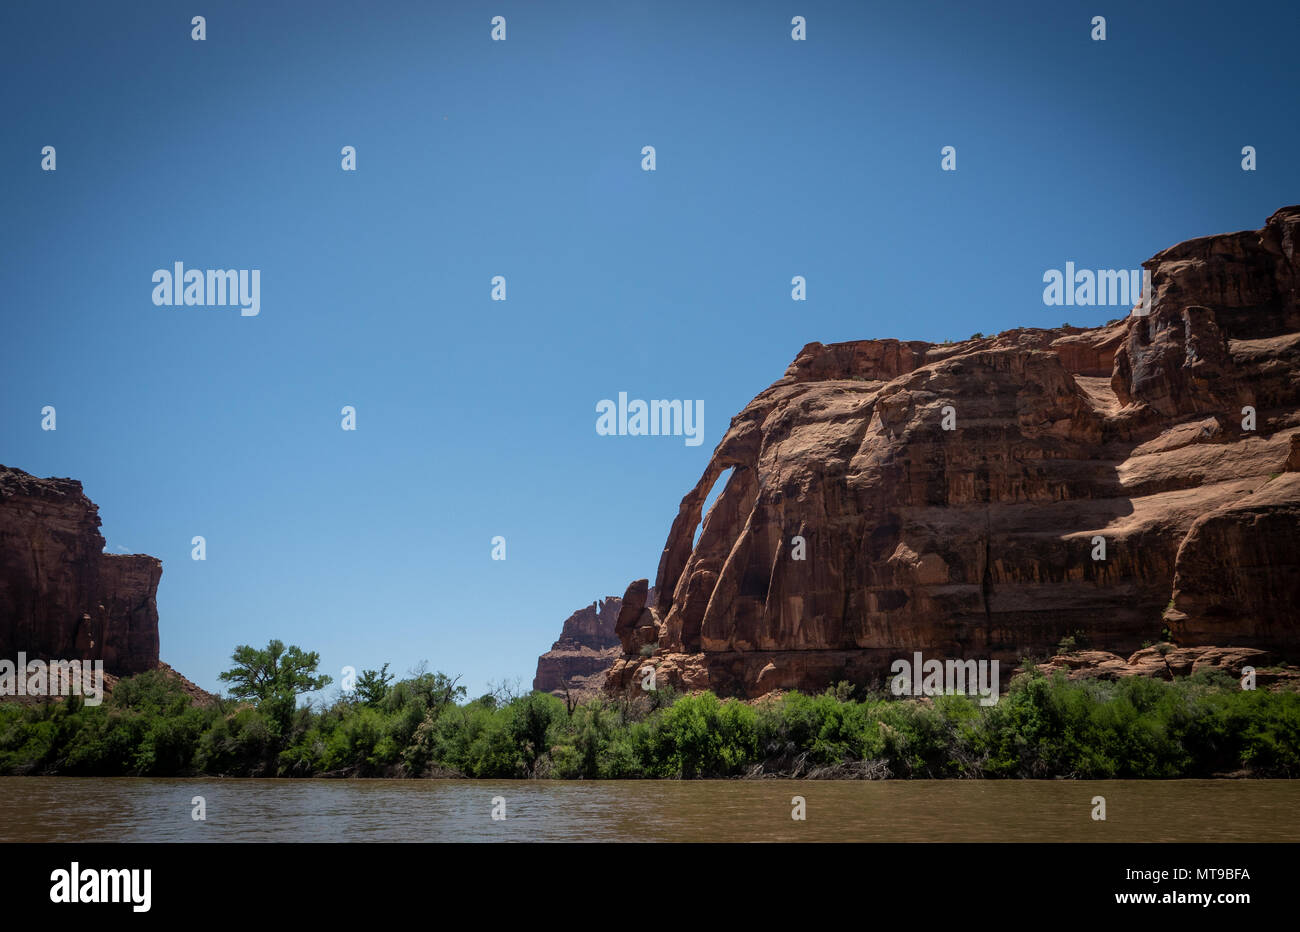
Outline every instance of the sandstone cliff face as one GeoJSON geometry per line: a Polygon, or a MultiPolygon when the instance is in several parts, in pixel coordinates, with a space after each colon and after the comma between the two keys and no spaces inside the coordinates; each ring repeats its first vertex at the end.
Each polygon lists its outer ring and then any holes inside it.
{"type": "Polygon", "coordinates": [[[620,640],[614,628],[624,603],[619,597],[609,597],[575,611],[564,623],[560,637],[549,651],[539,657],[533,689],[562,695],[567,686],[571,694],[583,694],[601,690],[608,670],[621,655],[620,640]]]}
{"type": "Polygon", "coordinates": [[[735,417],[695,488],[683,500],[663,550],[652,600],[643,597],[644,579],[630,586],[618,626],[624,653],[606,681],[609,690],[635,688],[637,670],[650,662],[674,686],[753,696],[778,688],[817,689],[841,679],[880,685],[891,660],[917,649],[935,657],[1002,659],[1050,653],[1061,637],[1083,630],[1094,648],[1128,655],[1169,628],[1180,645],[1231,645],[1300,655],[1300,411],[1299,206],[1275,212],[1262,230],[1196,239],[1165,250],[1144,264],[1153,279],[1149,311],[1096,328],[1024,329],[951,345],[879,340],[804,347],[784,375],[735,417]],[[726,470],[732,472],[693,543],[703,503],[726,470]],[[1093,559],[1096,537],[1105,541],[1105,559],[1093,559]],[[1245,406],[1255,408],[1254,429],[1243,423],[1245,406]],[[639,655],[645,644],[658,645],[649,661],[639,655]]]}
{"type": "Polygon", "coordinates": [[[106,672],[121,676],[156,668],[159,660],[158,617],[155,598],[161,575],[161,562],[152,556],[104,554],[97,506],[83,494],[81,483],[70,479],[39,479],[17,469],[0,466],[0,656],[13,660],[21,650],[30,658],[103,659],[106,672]]]}

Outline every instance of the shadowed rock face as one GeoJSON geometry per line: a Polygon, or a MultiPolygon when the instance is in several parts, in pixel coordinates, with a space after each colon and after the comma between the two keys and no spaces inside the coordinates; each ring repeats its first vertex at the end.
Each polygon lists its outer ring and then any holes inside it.
{"type": "MultiPolygon", "coordinates": [[[[880,685],[891,661],[919,649],[934,657],[1002,659],[1049,654],[1062,637],[1081,630],[1095,649],[1129,655],[1168,626],[1181,645],[1231,645],[1300,655],[1300,436],[1300,317],[1297,293],[1300,206],[1278,210],[1259,231],[1207,237],[1171,247],[1147,262],[1153,288],[1148,311],[1098,328],[1024,329],[950,345],[880,340],[804,347],[784,375],[735,417],[695,488],[684,497],[663,550],[652,599],[618,625],[624,653],[606,680],[611,691],[635,688],[638,670],[649,663],[672,685],[750,696],[776,688],[818,689],[841,679],[880,685]],[[694,541],[703,503],[725,470],[733,470],[694,541]],[[1255,407],[1255,430],[1243,429],[1243,406],[1255,407]],[[1105,541],[1105,559],[1093,559],[1096,537],[1105,541]],[[639,655],[645,644],[659,645],[649,661],[639,655]],[[956,429],[943,429],[949,407],[956,429]]],[[[625,614],[647,584],[638,580],[625,595],[625,614]]]]}
{"type": "Polygon", "coordinates": [[[81,483],[70,479],[39,479],[17,469],[0,466],[0,656],[13,660],[21,650],[30,658],[103,659],[106,672],[121,676],[153,669],[159,662],[158,614],[155,599],[161,575],[161,562],[152,556],[105,554],[97,506],[83,494],[81,483]]]}

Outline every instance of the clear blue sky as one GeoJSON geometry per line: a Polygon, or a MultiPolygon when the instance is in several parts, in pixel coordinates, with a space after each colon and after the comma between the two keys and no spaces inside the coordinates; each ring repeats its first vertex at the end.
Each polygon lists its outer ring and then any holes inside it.
{"type": "Polygon", "coordinates": [[[1099,324],[1127,308],[1044,308],[1042,274],[1048,268],[1133,268],[1160,249],[1191,236],[1258,227],[1276,207],[1300,201],[1296,3],[1262,3],[545,3],[499,0],[457,3],[8,3],[0,8],[0,211],[0,461],[38,475],[77,477],[100,508],[109,550],[159,556],[162,659],[213,690],[234,646],[277,638],[321,652],[323,670],[420,662],[463,676],[473,696],[503,678],[526,682],[570,611],[653,572],[680,498],[697,480],[732,414],[779,376],[803,344],[885,336],[939,340],[1024,325],[1099,324]],[[180,260],[188,267],[261,269],[261,311],[152,305],[152,272],[180,260]],[[596,402],[618,395],[704,400],[704,439],[597,436],[596,402]],[[490,302],[491,276],[507,276],[508,301],[490,302]],[[807,276],[808,302],[790,301],[791,276],[807,276]],[[957,147],[958,171],[939,171],[942,146],[957,147]],[[357,406],[358,431],[340,430],[342,405],[357,406]],[[207,41],[191,41],[191,15],[207,16],[207,41]],[[807,17],[808,41],[790,40],[792,15],[807,17]],[[342,146],[357,147],[358,172],[340,170],[342,146]],[[1107,41],[1090,41],[1091,17],[1107,16],[1107,41]],[[1241,146],[1257,147],[1258,171],[1241,171],[1241,146]],[[57,406],[58,431],[40,430],[40,409],[57,406]],[[40,171],[42,146],[57,147],[57,172],[40,171]],[[657,172],[641,171],[641,146],[657,147],[657,172]],[[489,40],[492,16],[507,17],[507,41],[489,40]],[[190,560],[192,536],[207,537],[208,560],[190,560]],[[491,537],[507,537],[507,560],[491,561],[491,537]]]}

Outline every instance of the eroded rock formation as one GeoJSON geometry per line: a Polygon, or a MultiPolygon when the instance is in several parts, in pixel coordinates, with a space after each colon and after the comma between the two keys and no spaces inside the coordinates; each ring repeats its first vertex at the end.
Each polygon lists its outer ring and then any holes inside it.
{"type": "Polygon", "coordinates": [[[613,691],[635,688],[638,670],[649,662],[673,686],[752,696],[777,688],[816,689],[842,679],[880,685],[891,660],[919,649],[932,657],[1019,659],[1050,654],[1061,638],[1082,630],[1096,649],[1128,656],[1169,629],[1179,646],[1237,646],[1293,657],[1300,652],[1300,306],[1297,295],[1300,206],[1275,212],[1262,230],[1199,238],[1163,251],[1145,263],[1153,287],[1145,311],[1096,328],[1020,329],[955,344],[872,340],[803,347],[785,374],[734,418],[696,487],[684,497],[662,553],[652,599],[644,599],[645,580],[631,584],[617,625],[623,651],[605,685],[613,691]],[[727,470],[731,473],[694,540],[705,499],[727,470]]]}
{"type": "Polygon", "coordinates": [[[610,668],[621,654],[619,637],[615,626],[625,602],[617,597],[607,597],[574,612],[564,623],[560,637],[549,651],[539,657],[533,689],[562,695],[567,687],[571,695],[583,695],[599,691],[610,668]]]}
{"type": "Polygon", "coordinates": [[[80,481],[59,478],[41,479],[17,469],[0,466],[0,656],[13,660],[21,650],[30,658],[103,659],[106,673],[121,676],[156,668],[159,662],[158,614],[155,599],[161,575],[161,562],[152,556],[105,554],[97,506],[84,495],[80,481]]]}

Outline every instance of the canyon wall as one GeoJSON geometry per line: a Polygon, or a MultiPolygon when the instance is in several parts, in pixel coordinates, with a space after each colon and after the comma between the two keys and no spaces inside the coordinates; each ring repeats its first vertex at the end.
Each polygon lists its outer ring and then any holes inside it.
{"type": "Polygon", "coordinates": [[[875,340],[803,347],[783,376],[733,418],[700,480],[682,501],[662,552],[652,598],[645,579],[629,586],[616,627],[622,652],[605,681],[612,692],[637,689],[637,671],[649,663],[672,686],[752,697],[777,688],[819,689],[840,679],[881,686],[891,661],[919,649],[929,657],[1018,659],[1052,654],[1060,638],[1077,634],[1096,650],[1129,654],[1169,633],[1180,646],[1237,646],[1295,658],[1300,649],[1300,309],[1297,297],[1300,206],[1278,210],[1261,230],[1199,238],[1165,250],[1143,264],[1151,274],[1151,299],[1134,314],[1098,328],[1019,329],[953,344],[875,340]],[[695,541],[703,504],[726,472],[730,472],[695,541]]]}
{"type": "Polygon", "coordinates": [[[161,575],[161,562],[152,556],[105,554],[97,506],[84,495],[80,481],[58,478],[40,479],[17,469],[0,466],[0,657],[14,660],[20,650],[33,658],[103,659],[106,672],[117,676],[133,674],[159,666],[158,617],[156,595],[161,575]]]}

